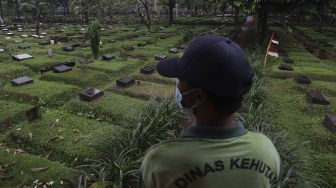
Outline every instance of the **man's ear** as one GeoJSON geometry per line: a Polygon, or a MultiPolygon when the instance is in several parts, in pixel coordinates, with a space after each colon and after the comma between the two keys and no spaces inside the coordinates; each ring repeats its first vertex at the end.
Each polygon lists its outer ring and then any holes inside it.
{"type": "Polygon", "coordinates": [[[208,100],[208,96],[207,94],[203,89],[199,88],[195,91],[195,96],[194,94],[195,98],[194,98],[197,102],[198,103],[204,103],[208,100]]]}

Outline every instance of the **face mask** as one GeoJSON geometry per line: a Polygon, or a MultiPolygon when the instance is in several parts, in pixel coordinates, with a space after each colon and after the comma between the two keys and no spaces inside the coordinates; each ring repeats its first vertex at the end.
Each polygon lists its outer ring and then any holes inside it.
{"type": "Polygon", "coordinates": [[[178,88],[177,86],[176,89],[175,96],[176,102],[181,109],[186,113],[189,114],[193,114],[193,109],[199,105],[200,104],[197,104],[191,107],[186,107],[183,103],[182,98],[183,100],[183,95],[193,92],[196,89],[193,89],[182,94],[178,88]]]}

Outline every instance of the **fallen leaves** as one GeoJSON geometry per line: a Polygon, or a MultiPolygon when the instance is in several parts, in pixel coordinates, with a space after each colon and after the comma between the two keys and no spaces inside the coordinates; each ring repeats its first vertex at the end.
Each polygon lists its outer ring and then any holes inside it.
{"type": "Polygon", "coordinates": [[[44,171],[48,170],[49,167],[40,167],[36,168],[32,168],[31,171],[35,173],[43,172],[44,171]]]}
{"type": "Polygon", "coordinates": [[[14,151],[14,155],[20,154],[25,152],[24,151],[23,149],[17,149],[14,151]]]}

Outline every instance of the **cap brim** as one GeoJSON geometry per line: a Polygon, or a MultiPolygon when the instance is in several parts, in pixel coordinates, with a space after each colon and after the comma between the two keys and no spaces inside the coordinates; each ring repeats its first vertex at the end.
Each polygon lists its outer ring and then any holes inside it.
{"type": "Polygon", "coordinates": [[[159,74],[165,77],[174,78],[179,78],[180,76],[179,63],[179,58],[172,58],[170,59],[164,60],[159,63],[156,68],[159,74]]]}

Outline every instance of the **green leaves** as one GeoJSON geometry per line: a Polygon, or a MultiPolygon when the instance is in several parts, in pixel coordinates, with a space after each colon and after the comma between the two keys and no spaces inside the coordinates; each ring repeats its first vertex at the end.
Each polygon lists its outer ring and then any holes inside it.
{"type": "Polygon", "coordinates": [[[96,21],[91,22],[88,28],[88,30],[86,34],[87,37],[90,38],[90,44],[92,52],[93,55],[95,59],[98,59],[98,55],[100,42],[101,31],[100,24],[98,20],[94,20],[96,21]]]}

